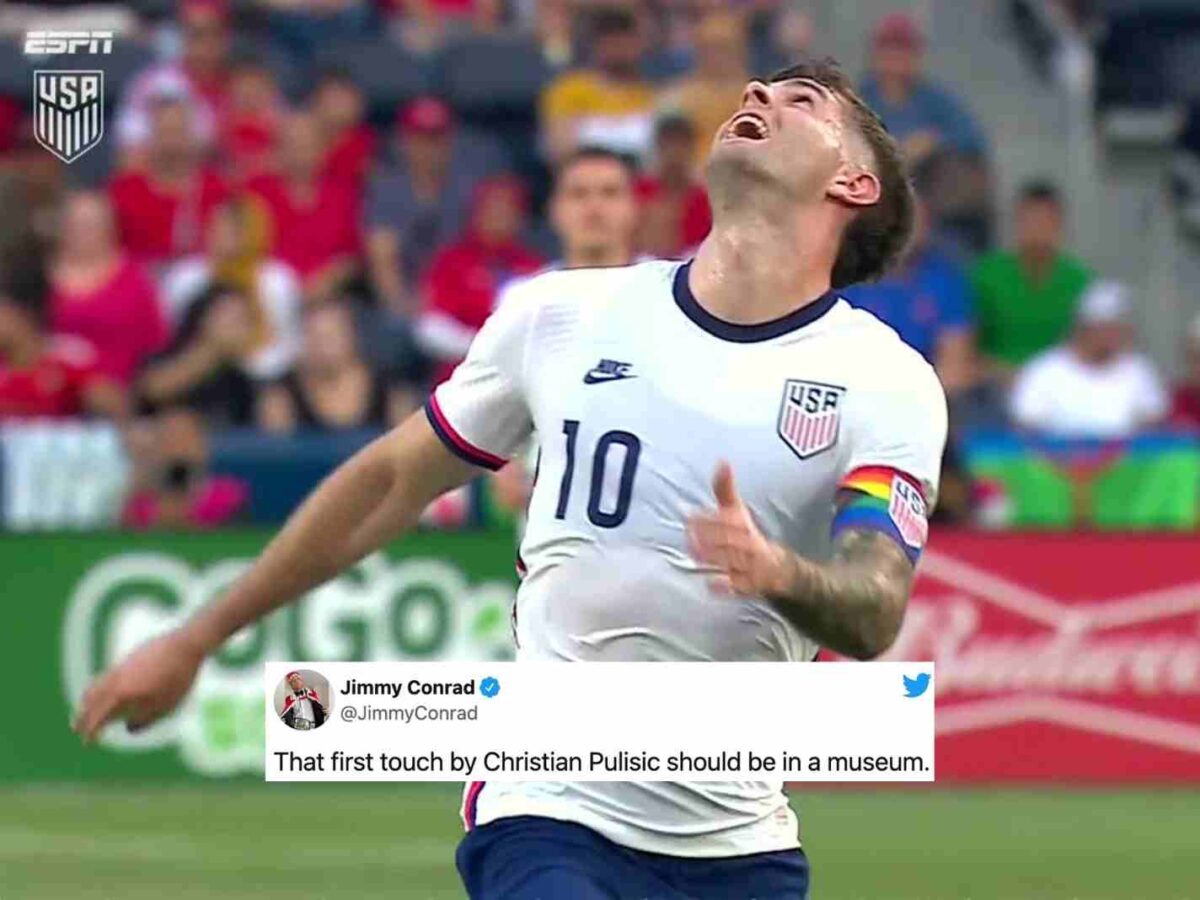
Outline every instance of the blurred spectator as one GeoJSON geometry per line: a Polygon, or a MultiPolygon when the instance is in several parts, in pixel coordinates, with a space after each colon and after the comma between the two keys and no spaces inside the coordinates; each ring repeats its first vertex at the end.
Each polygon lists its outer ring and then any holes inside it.
{"type": "Polygon", "coordinates": [[[654,90],[641,76],[640,66],[644,49],[644,42],[637,14],[632,9],[616,6],[602,6],[593,10],[589,19],[590,66],[563,73],[544,89],[540,103],[543,148],[553,162],[580,145],[599,145],[640,157],[651,145],[654,90]]]}
{"type": "Polygon", "coordinates": [[[878,22],[872,37],[871,71],[863,81],[861,94],[871,107],[878,112],[890,131],[901,144],[911,165],[918,166],[940,150],[980,156],[986,152],[986,142],[977,124],[958,98],[923,76],[925,37],[916,20],[904,13],[894,13],[884,17],[878,22]]]}
{"type": "Polygon", "coordinates": [[[84,339],[51,335],[47,329],[47,283],[37,255],[31,252],[25,259],[8,258],[0,268],[0,421],[12,418],[62,418],[89,414],[117,418],[123,417],[127,410],[126,397],[119,385],[100,370],[94,350],[84,339]]]}
{"type": "Polygon", "coordinates": [[[638,16],[641,27],[643,52],[639,65],[642,76],[657,86],[671,83],[692,69],[695,64],[695,24],[716,4],[706,1],[698,3],[685,2],[681,3],[623,3],[638,16]]]}
{"type": "Polygon", "coordinates": [[[244,426],[252,424],[254,415],[255,385],[248,371],[248,361],[253,354],[256,335],[254,305],[244,293],[230,286],[215,284],[189,306],[170,347],[147,365],[138,383],[138,393],[145,406],[157,410],[183,406],[198,413],[214,427],[244,426]]]}
{"type": "Polygon", "coordinates": [[[153,133],[156,106],[166,96],[188,104],[195,111],[194,140],[201,151],[207,150],[215,139],[225,110],[229,55],[231,40],[228,9],[225,0],[182,0],[178,6],[178,18],[182,41],[181,59],[152,66],[137,76],[128,86],[118,109],[115,124],[118,144],[124,164],[137,164],[143,161],[144,153],[153,133]]]}
{"type": "Polygon", "coordinates": [[[102,193],[83,191],[70,194],[64,202],[57,240],[50,265],[51,297],[51,327],[54,332],[82,337],[95,349],[98,369],[122,384],[129,385],[145,359],[164,348],[168,338],[167,326],[158,301],[156,287],[140,266],[119,248],[110,204],[102,193]]]}
{"type": "Polygon", "coordinates": [[[896,330],[905,343],[917,350],[934,367],[948,395],[953,396],[971,387],[976,381],[973,319],[969,283],[960,262],[931,238],[928,205],[919,201],[916,207],[916,225],[911,245],[901,263],[877,282],[856,284],[843,291],[843,296],[854,305],[869,311],[896,330]]]}
{"type": "Polygon", "coordinates": [[[282,434],[309,430],[330,431],[392,427],[419,406],[420,396],[417,387],[409,385],[390,386],[383,375],[370,367],[359,352],[352,309],[344,302],[325,302],[309,308],[305,313],[303,349],[295,367],[279,381],[263,390],[259,399],[257,417],[259,426],[266,431],[282,434]]]}
{"type": "Polygon", "coordinates": [[[1100,281],[1091,286],[1081,300],[1073,333],[1068,341],[1035,357],[1018,373],[1011,399],[1013,420],[1020,426],[1043,433],[1073,437],[1122,438],[1161,421],[1169,410],[1169,399],[1149,360],[1133,349],[1133,330],[1129,322],[1130,303],[1126,287],[1114,282],[1100,281]]]}
{"type": "Polygon", "coordinates": [[[235,64],[229,76],[229,96],[225,115],[221,127],[221,149],[227,177],[236,185],[243,185],[250,179],[272,170],[276,163],[280,133],[285,115],[286,105],[274,74],[260,59],[242,59],[235,64]]]}
{"type": "Polygon", "coordinates": [[[973,248],[982,251],[989,241],[989,212],[987,208],[986,141],[977,123],[960,100],[942,87],[931,82],[923,73],[925,37],[915,19],[900,12],[881,18],[872,37],[871,70],[862,83],[861,96],[878,113],[902,147],[911,167],[922,174],[936,215],[944,226],[952,228],[973,248]]]}
{"type": "Polygon", "coordinates": [[[180,256],[200,250],[208,221],[214,209],[228,198],[228,191],[222,179],[210,168],[202,164],[202,151],[193,128],[193,109],[186,101],[162,99],[152,108],[150,136],[143,164],[118,174],[110,183],[109,189],[122,246],[156,275],[161,267],[174,261],[180,256]]]}
{"type": "Polygon", "coordinates": [[[54,238],[68,182],[67,176],[68,168],[34,141],[31,125],[25,122],[22,126],[17,146],[0,160],[0,209],[4,209],[4,216],[0,218],[0,259],[8,259],[32,245],[48,246],[54,238]]]}
{"type": "Polygon", "coordinates": [[[244,365],[247,374],[257,379],[277,379],[292,365],[300,344],[301,288],[295,272],[287,265],[265,254],[266,237],[262,221],[246,200],[234,200],[219,208],[210,223],[206,253],[186,258],[168,271],[163,281],[163,294],[168,314],[176,326],[187,317],[192,306],[218,285],[234,287],[246,297],[251,306],[249,346],[244,365]]]}
{"type": "Polygon", "coordinates": [[[762,73],[773,72],[793,64],[800,58],[812,55],[812,47],[815,34],[815,25],[809,12],[802,6],[782,0],[752,0],[747,4],[751,67],[752,71],[762,73]]]}
{"type": "Polygon", "coordinates": [[[322,136],[324,151],[322,177],[344,182],[357,192],[361,192],[364,188],[374,155],[376,139],[373,131],[365,122],[366,102],[361,90],[347,73],[331,70],[322,74],[313,91],[309,104],[322,136]]]}
{"type": "Polygon", "coordinates": [[[553,69],[562,69],[568,67],[574,59],[575,47],[572,31],[572,0],[534,0],[532,14],[532,26],[542,50],[542,56],[553,69]]]}
{"type": "Polygon", "coordinates": [[[693,167],[694,151],[697,142],[695,128],[688,119],[677,115],[671,115],[660,119],[655,128],[655,156],[653,169],[637,183],[637,192],[642,211],[639,248],[652,256],[674,258],[688,255],[708,234],[712,222],[711,211],[706,192],[693,167]]]}
{"type": "Polygon", "coordinates": [[[692,167],[699,173],[707,159],[713,139],[720,126],[738,109],[749,77],[747,62],[747,38],[744,18],[739,10],[718,8],[709,12],[697,21],[694,37],[696,62],[694,71],[669,87],[663,96],[660,107],[689,119],[695,133],[692,167]]]}
{"type": "Polygon", "coordinates": [[[1064,251],[1064,209],[1058,190],[1047,182],[1032,182],[1019,191],[1015,216],[1015,251],[996,251],[980,259],[972,271],[980,350],[1001,372],[1024,363],[1036,354],[1064,340],[1071,328],[1079,298],[1093,276],[1083,263],[1064,251]]]}
{"type": "Polygon", "coordinates": [[[634,262],[634,247],[638,222],[638,210],[635,192],[635,169],[625,156],[600,148],[582,148],[564,159],[558,167],[549,207],[549,216],[561,248],[561,268],[623,266],[634,262]]]}
{"type": "Polygon", "coordinates": [[[367,202],[368,254],[372,288],[385,305],[397,314],[414,315],[420,306],[416,288],[436,250],[459,234],[466,222],[474,190],[480,179],[495,170],[500,160],[485,147],[471,142],[455,129],[450,108],[442,101],[432,97],[421,97],[408,104],[397,117],[398,164],[381,173],[371,184],[367,202]]]}
{"type": "Polygon", "coordinates": [[[469,226],[460,239],[439,251],[432,261],[426,281],[425,307],[417,323],[417,337],[424,351],[439,363],[434,377],[439,382],[445,379],[464,356],[472,340],[494,307],[497,295],[507,280],[534,272],[542,266],[542,259],[522,244],[520,238],[526,224],[528,200],[523,186],[515,177],[505,176],[486,180],[479,185],[469,226]]]}
{"type": "Polygon", "coordinates": [[[274,40],[299,63],[308,64],[319,47],[330,43],[368,38],[372,35],[376,21],[372,5],[366,0],[260,0],[270,11],[269,21],[274,40]]]}
{"type": "Polygon", "coordinates": [[[504,3],[500,0],[382,0],[376,4],[387,17],[389,30],[407,50],[417,55],[428,55],[442,46],[448,34],[455,31],[461,32],[469,29],[477,33],[494,33],[503,23],[504,3]]]}
{"type": "Polygon", "coordinates": [[[0,158],[9,156],[20,149],[22,130],[25,117],[24,109],[20,101],[14,97],[6,95],[0,95],[0,158]]]}
{"type": "Polygon", "coordinates": [[[261,204],[267,218],[269,234],[267,244],[271,253],[292,267],[301,278],[306,299],[313,302],[332,297],[357,271],[361,243],[358,196],[350,184],[322,175],[324,145],[317,118],[312,113],[292,113],[284,127],[280,172],[258,176],[247,184],[247,191],[261,204]]]}
{"type": "Polygon", "coordinates": [[[123,527],[135,530],[163,529],[196,530],[216,528],[234,521],[245,511],[249,498],[249,488],[237,478],[212,474],[209,470],[209,451],[201,417],[193,411],[178,408],[168,410],[153,419],[144,420],[131,430],[130,454],[134,461],[134,487],[126,502],[121,518],[123,527]]]}
{"type": "Polygon", "coordinates": [[[1190,323],[1184,340],[1184,374],[1174,393],[1172,411],[1172,421],[1178,424],[1200,429],[1200,314],[1197,314],[1190,323]]]}

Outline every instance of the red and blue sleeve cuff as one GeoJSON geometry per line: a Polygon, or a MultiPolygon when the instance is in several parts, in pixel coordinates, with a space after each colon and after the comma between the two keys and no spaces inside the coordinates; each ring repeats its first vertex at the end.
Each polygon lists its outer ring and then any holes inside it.
{"type": "Polygon", "coordinates": [[[439,405],[435,394],[431,394],[423,407],[428,420],[435,433],[450,451],[468,463],[494,471],[503,467],[508,462],[504,458],[488,452],[476,446],[467,440],[452,426],[439,405]]]}

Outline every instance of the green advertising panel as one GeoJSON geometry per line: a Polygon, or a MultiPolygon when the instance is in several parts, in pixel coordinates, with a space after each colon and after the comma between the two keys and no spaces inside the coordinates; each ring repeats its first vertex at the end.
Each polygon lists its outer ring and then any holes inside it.
{"type": "Polygon", "coordinates": [[[1014,434],[973,440],[966,444],[967,465],[973,479],[1002,493],[1008,509],[996,526],[1014,528],[1128,530],[1194,530],[1200,523],[1200,441],[1192,434],[1162,434],[1112,442],[1021,439],[1014,434]]]}
{"type": "Polygon", "coordinates": [[[6,702],[20,711],[0,737],[0,779],[17,781],[101,778],[258,775],[262,772],[263,730],[262,663],[269,660],[511,659],[510,611],[515,591],[513,533],[414,534],[234,637],[203,668],[195,688],[175,715],[142,733],[130,736],[120,725],[109,728],[97,746],[84,750],[69,729],[70,712],[92,676],[129,649],[176,623],[217,594],[247,567],[270,537],[264,530],[181,535],[0,535],[0,561],[7,614],[0,644],[12,691],[6,702]]]}

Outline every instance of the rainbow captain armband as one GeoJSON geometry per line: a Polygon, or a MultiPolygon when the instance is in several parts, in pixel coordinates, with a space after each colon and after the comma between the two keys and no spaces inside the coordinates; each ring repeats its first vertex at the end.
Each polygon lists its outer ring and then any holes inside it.
{"type": "Polygon", "coordinates": [[[905,552],[915,565],[928,537],[928,514],[924,492],[916,479],[900,470],[884,466],[868,466],[852,470],[839,484],[839,506],[831,526],[831,534],[835,539],[840,532],[850,528],[870,529],[882,532],[892,538],[905,552]]]}

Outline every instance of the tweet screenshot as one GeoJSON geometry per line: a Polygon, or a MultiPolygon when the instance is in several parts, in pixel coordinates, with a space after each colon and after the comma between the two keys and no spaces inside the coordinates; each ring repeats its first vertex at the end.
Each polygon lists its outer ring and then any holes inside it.
{"type": "Polygon", "coordinates": [[[751,778],[799,781],[933,781],[934,773],[933,665],[831,663],[818,667],[744,663],[719,667],[684,663],[649,666],[629,662],[567,667],[551,663],[324,664],[319,671],[306,664],[265,666],[268,713],[265,768],[267,781],[516,781],[557,775],[583,781],[671,781],[680,778],[751,778]],[[785,708],[787,717],[769,714],[785,708]]]}
{"type": "Polygon", "coordinates": [[[1200,0],[14,0],[0,3],[0,731],[0,900],[1200,900],[1200,0]]]}

